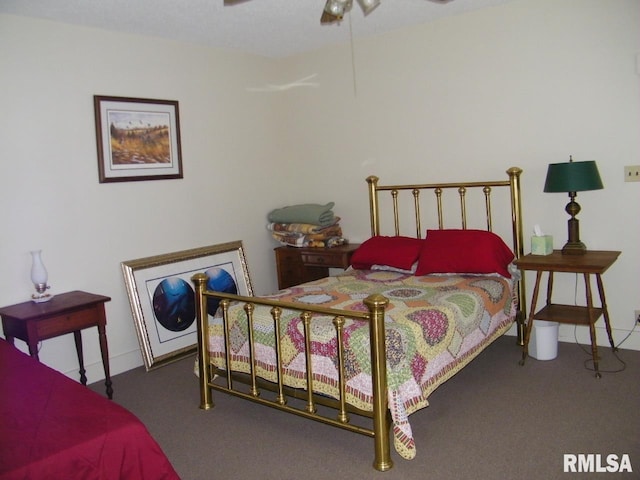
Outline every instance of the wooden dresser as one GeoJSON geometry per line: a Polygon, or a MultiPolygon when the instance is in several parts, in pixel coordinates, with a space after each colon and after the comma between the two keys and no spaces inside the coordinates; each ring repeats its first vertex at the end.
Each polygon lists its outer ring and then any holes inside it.
{"type": "Polygon", "coordinates": [[[340,268],[345,269],[350,266],[351,255],[361,244],[348,244],[330,248],[300,248],[283,246],[275,248],[275,254],[278,279],[278,288],[282,289],[329,276],[329,268],[340,268]]]}

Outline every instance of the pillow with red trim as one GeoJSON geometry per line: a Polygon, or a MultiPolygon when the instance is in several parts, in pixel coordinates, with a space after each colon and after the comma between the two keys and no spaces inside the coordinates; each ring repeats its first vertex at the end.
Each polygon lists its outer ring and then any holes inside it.
{"type": "Polygon", "coordinates": [[[511,278],[508,268],[509,263],[514,259],[514,254],[499,236],[491,232],[483,230],[470,230],[443,229],[441,230],[428,230],[419,258],[416,275],[425,275],[433,273],[476,273],[484,274],[497,273],[507,278],[511,278]]]}
{"type": "Polygon", "coordinates": [[[351,264],[354,269],[370,269],[374,265],[383,265],[404,270],[411,270],[413,264],[418,260],[424,241],[420,239],[401,236],[374,236],[364,242],[354,253],[351,258],[351,264]]]}

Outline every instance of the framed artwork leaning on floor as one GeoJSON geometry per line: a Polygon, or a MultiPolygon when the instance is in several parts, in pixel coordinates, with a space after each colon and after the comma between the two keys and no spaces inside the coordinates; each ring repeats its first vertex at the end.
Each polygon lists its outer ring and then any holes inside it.
{"type": "MultiPolygon", "coordinates": [[[[184,357],[196,351],[197,341],[196,326],[195,294],[191,278],[196,273],[207,274],[207,289],[247,296],[254,295],[241,240],[227,243],[203,247],[122,262],[121,267],[139,343],[147,371],[184,357]]],[[[217,308],[219,300],[209,299],[208,308],[212,316],[217,308]]]]}

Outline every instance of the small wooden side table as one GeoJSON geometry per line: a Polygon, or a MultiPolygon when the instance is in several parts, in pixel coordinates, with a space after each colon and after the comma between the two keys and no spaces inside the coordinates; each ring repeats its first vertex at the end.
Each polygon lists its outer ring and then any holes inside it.
{"type": "Polygon", "coordinates": [[[106,334],[106,318],[104,306],[105,302],[110,301],[110,297],[79,291],[73,291],[57,295],[47,302],[41,303],[36,303],[29,301],[14,305],[0,308],[3,329],[7,342],[14,345],[14,338],[19,338],[27,343],[30,355],[39,361],[37,342],[73,332],[79,363],[79,370],[81,383],[86,386],[87,380],[84,365],[81,330],[95,326],[98,330],[100,347],[105,375],[106,394],[112,400],[113,389],[110,374],[107,339],[106,334]]]}
{"type": "Polygon", "coordinates": [[[597,379],[601,377],[598,365],[598,356],[595,325],[601,314],[604,318],[605,326],[612,349],[616,350],[613,338],[601,275],[616,261],[621,252],[617,251],[588,251],[581,255],[562,254],[561,250],[555,250],[549,255],[534,255],[530,254],[522,257],[514,262],[521,271],[529,270],[536,271],[536,278],[528,321],[526,326],[521,365],[523,365],[528,355],[528,344],[534,319],[562,323],[589,325],[593,361],[597,379]],[[551,300],[553,285],[553,276],[555,272],[566,272],[578,274],[583,274],[585,284],[586,300],[586,306],[581,306],[553,304],[551,300]],[[536,307],[541,279],[544,272],[548,273],[546,305],[540,310],[536,312],[536,307]],[[593,305],[590,275],[595,273],[600,300],[600,308],[593,305]]]}

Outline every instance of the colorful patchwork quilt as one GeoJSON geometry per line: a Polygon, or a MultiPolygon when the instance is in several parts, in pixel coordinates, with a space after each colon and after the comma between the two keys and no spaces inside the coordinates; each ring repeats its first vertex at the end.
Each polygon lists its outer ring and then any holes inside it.
{"type": "MultiPolygon", "coordinates": [[[[393,423],[394,446],[400,455],[408,459],[415,457],[415,444],[409,422],[410,414],[428,405],[428,397],[438,386],[451,377],[474,358],[485,347],[507,330],[515,319],[516,305],[512,281],[497,275],[441,275],[413,276],[390,271],[350,270],[339,276],[330,277],[284,290],[267,298],[298,302],[352,311],[367,311],[362,300],[373,293],[383,294],[390,302],[385,312],[388,389],[388,401],[393,423]]],[[[346,402],[365,411],[372,411],[372,390],[369,333],[368,323],[356,320],[347,320],[344,327],[346,384],[346,402]]],[[[338,399],[337,340],[331,316],[315,316],[311,324],[311,342],[314,391],[338,399]]],[[[304,389],[306,383],[303,323],[296,312],[283,310],[280,331],[284,384],[304,389]]],[[[274,322],[267,307],[257,306],[254,315],[254,334],[257,375],[270,381],[277,382],[274,334],[274,322]]],[[[232,370],[249,373],[248,321],[241,305],[232,305],[229,310],[232,370]]],[[[222,319],[217,317],[210,320],[209,337],[212,364],[226,369],[222,319]]]]}

